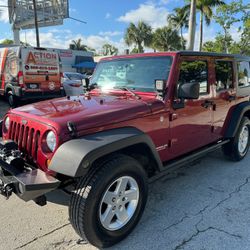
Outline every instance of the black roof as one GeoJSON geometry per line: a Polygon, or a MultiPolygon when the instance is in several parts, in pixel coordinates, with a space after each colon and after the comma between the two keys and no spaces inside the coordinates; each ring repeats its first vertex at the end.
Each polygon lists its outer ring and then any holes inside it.
{"type": "Polygon", "coordinates": [[[250,56],[243,55],[237,54],[218,53],[212,52],[204,52],[194,51],[190,51],[186,50],[188,51],[178,51],[177,53],[181,54],[179,55],[194,56],[207,56],[224,57],[230,57],[242,59],[246,59],[250,60],[250,56]]]}

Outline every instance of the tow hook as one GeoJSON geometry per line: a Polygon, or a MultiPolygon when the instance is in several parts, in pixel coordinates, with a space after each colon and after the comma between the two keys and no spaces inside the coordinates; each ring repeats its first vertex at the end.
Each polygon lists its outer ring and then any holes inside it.
{"type": "Polygon", "coordinates": [[[12,194],[13,190],[13,188],[11,184],[5,184],[5,185],[2,183],[0,183],[0,194],[4,196],[4,198],[5,196],[7,201],[12,194]]]}

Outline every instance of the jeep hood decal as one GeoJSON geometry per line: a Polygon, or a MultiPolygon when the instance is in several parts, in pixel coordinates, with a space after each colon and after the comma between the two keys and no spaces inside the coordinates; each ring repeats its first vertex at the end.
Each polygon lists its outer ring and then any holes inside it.
{"type": "Polygon", "coordinates": [[[10,112],[14,113],[32,118],[41,120],[41,122],[46,122],[58,128],[66,128],[69,121],[74,123],[78,131],[89,128],[98,127],[131,119],[145,115],[151,111],[146,102],[142,100],[137,100],[133,97],[121,96],[97,96],[89,98],[82,96],[80,97],[60,98],[36,103],[28,105],[13,110],[10,112]]]}

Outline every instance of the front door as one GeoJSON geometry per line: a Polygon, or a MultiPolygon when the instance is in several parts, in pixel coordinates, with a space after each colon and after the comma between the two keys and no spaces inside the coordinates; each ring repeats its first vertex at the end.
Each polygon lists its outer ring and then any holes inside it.
{"type": "Polygon", "coordinates": [[[209,75],[211,68],[209,58],[203,57],[182,57],[180,64],[180,68],[178,80],[176,86],[176,90],[174,104],[181,101],[178,98],[178,89],[181,84],[195,82],[200,84],[200,97],[196,100],[184,100],[184,107],[177,107],[172,110],[172,114],[170,116],[171,137],[170,142],[170,152],[171,158],[179,156],[199,148],[210,143],[215,139],[212,136],[212,117],[213,111],[212,96],[212,92],[210,88],[210,79],[209,75]]]}

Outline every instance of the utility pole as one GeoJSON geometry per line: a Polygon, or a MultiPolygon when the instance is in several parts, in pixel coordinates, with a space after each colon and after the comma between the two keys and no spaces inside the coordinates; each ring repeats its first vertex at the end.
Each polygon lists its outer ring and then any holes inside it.
{"type": "Polygon", "coordinates": [[[39,32],[38,24],[37,15],[36,3],[36,0],[33,0],[34,16],[35,27],[36,33],[36,38],[37,46],[39,49],[40,45],[39,32]]]}
{"type": "Polygon", "coordinates": [[[189,26],[188,43],[188,50],[194,50],[195,37],[196,23],[196,0],[191,0],[190,13],[189,22],[189,26]]]}

